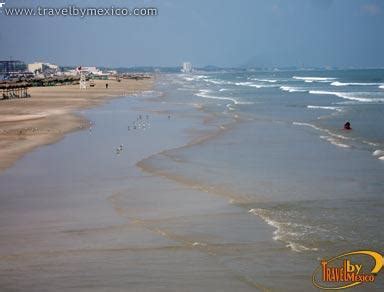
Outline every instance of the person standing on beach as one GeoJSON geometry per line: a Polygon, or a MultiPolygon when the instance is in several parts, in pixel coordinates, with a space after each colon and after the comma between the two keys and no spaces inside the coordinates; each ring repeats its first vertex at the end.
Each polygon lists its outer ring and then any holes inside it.
{"type": "Polygon", "coordinates": [[[107,82],[105,86],[106,88],[107,90],[109,86],[107,82]]]}

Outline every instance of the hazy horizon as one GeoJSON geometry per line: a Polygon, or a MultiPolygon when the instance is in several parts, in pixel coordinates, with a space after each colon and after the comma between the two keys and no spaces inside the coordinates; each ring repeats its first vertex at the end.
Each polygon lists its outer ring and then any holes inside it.
{"type": "Polygon", "coordinates": [[[58,64],[63,66],[94,65],[106,67],[132,67],[139,66],[170,67],[177,66],[184,61],[191,61],[197,68],[209,65],[221,67],[326,67],[355,68],[384,68],[384,41],[380,34],[384,26],[383,3],[377,0],[261,0],[257,1],[245,0],[234,2],[214,0],[208,1],[169,0],[165,1],[116,1],[104,3],[92,0],[80,1],[57,1],[53,4],[47,0],[28,1],[22,0],[5,0],[5,7],[64,7],[70,5],[76,5],[80,7],[156,7],[159,15],[151,17],[89,17],[83,18],[66,16],[20,17],[0,15],[0,59],[19,59],[27,62],[44,61],[58,64]]]}

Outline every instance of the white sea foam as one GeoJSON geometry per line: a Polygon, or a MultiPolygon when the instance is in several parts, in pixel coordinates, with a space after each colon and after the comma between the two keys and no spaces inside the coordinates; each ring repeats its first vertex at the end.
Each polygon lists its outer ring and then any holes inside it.
{"type": "Polygon", "coordinates": [[[210,90],[201,89],[198,93],[195,93],[195,95],[201,97],[211,99],[223,100],[227,100],[231,101],[235,104],[238,104],[238,101],[236,99],[229,97],[217,96],[211,95],[212,91],[210,90]]]}
{"type": "Polygon", "coordinates": [[[318,82],[329,83],[334,81],[332,80],[336,80],[336,78],[326,77],[309,77],[293,76],[292,78],[297,80],[301,80],[307,83],[318,82]]]}
{"type": "Polygon", "coordinates": [[[250,77],[247,79],[250,80],[263,82],[272,83],[276,83],[277,81],[278,80],[270,79],[261,79],[250,77]]]}
{"type": "Polygon", "coordinates": [[[211,79],[203,79],[207,82],[217,85],[231,85],[242,86],[247,87],[260,88],[277,87],[277,85],[269,84],[257,83],[249,81],[235,82],[223,80],[211,79]]]}
{"type": "Polygon", "coordinates": [[[293,242],[290,242],[285,246],[291,248],[292,250],[297,252],[310,251],[318,251],[318,248],[310,248],[306,247],[303,245],[298,244],[293,242]]]}
{"type": "Polygon", "coordinates": [[[240,101],[239,100],[237,104],[244,105],[253,105],[254,103],[254,102],[240,101]]]}
{"type": "Polygon", "coordinates": [[[218,90],[220,91],[218,92],[222,92],[230,90],[226,88],[222,88],[218,90]]]}
{"type": "Polygon", "coordinates": [[[380,89],[384,89],[384,84],[383,84],[379,86],[380,89]]]}
{"type": "Polygon", "coordinates": [[[295,125],[304,126],[310,127],[319,131],[325,132],[326,133],[331,136],[341,139],[345,140],[349,140],[352,138],[348,137],[338,134],[336,134],[332,132],[329,130],[321,128],[309,123],[298,122],[294,122],[291,124],[295,125]]]}
{"type": "Polygon", "coordinates": [[[350,83],[346,83],[337,81],[333,82],[330,84],[333,86],[341,87],[339,86],[376,86],[382,84],[380,83],[352,83],[354,82],[350,83]]]}
{"type": "Polygon", "coordinates": [[[233,84],[233,82],[221,80],[213,79],[205,79],[205,81],[216,85],[229,85],[233,84]]]}
{"type": "Polygon", "coordinates": [[[236,82],[235,85],[240,86],[246,86],[258,88],[262,88],[262,85],[253,83],[254,82],[236,82]]]}
{"type": "Polygon", "coordinates": [[[377,159],[382,160],[384,161],[384,156],[382,156],[377,159]]]}
{"type": "Polygon", "coordinates": [[[307,108],[312,109],[318,109],[331,110],[340,112],[343,111],[340,107],[326,106],[322,106],[308,105],[307,108]]]}
{"type": "Polygon", "coordinates": [[[333,137],[329,136],[320,136],[320,138],[326,140],[333,145],[343,148],[350,148],[350,146],[346,144],[342,143],[337,139],[333,137]]]}
{"type": "Polygon", "coordinates": [[[384,155],[384,150],[376,150],[373,152],[373,156],[380,156],[384,155]]]}
{"type": "Polygon", "coordinates": [[[322,131],[324,130],[312,124],[300,122],[294,122],[291,124],[295,125],[302,126],[312,127],[311,128],[321,131],[322,131]]]}
{"type": "Polygon", "coordinates": [[[379,103],[384,102],[384,98],[377,97],[379,98],[365,97],[368,95],[372,95],[375,93],[369,92],[352,92],[354,93],[346,92],[325,91],[319,90],[310,90],[309,92],[310,94],[323,95],[332,95],[336,96],[340,98],[356,101],[368,103],[372,103],[379,102],[379,103]]]}
{"type": "Polygon", "coordinates": [[[201,97],[209,99],[226,100],[228,100],[238,105],[249,105],[254,103],[250,102],[239,101],[232,97],[221,96],[217,96],[210,94],[213,93],[212,90],[203,89],[196,93],[195,94],[195,95],[201,97]]]}
{"type": "Polygon", "coordinates": [[[196,246],[203,246],[201,247],[207,246],[207,244],[199,242],[195,242],[191,245],[196,246]]]}
{"type": "Polygon", "coordinates": [[[302,227],[302,229],[310,230],[313,228],[307,225],[297,224],[289,222],[280,222],[276,220],[271,219],[269,215],[267,210],[254,208],[256,209],[250,209],[248,212],[258,216],[262,219],[269,225],[277,229],[273,233],[273,240],[285,242],[287,247],[296,252],[311,251],[315,251],[319,249],[315,248],[310,248],[298,243],[297,241],[300,236],[301,235],[293,230],[298,227],[302,227]]]}
{"type": "Polygon", "coordinates": [[[291,92],[291,93],[294,92],[306,92],[306,90],[295,87],[285,86],[281,86],[280,89],[284,91],[291,92]]]}
{"type": "Polygon", "coordinates": [[[246,81],[248,82],[237,82],[233,84],[239,86],[251,87],[260,89],[261,88],[268,88],[277,87],[280,85],[268,84],[257,83],[246,81]]]}
{"type": "Polygon", "coordinates": [[[282,239],[281,238],[280,236],[281,232],[281,224],[279,224],[279,222],[272,220],[265,215],[263,211],[262,213],[263,210],[259,209],[250,209],[248,212],[258,216],[260,217],[270,225],[276,228],[276,231],[275,229],[273,239],[276,240],[282,239]]]}
{"type": "Polygon", "coordinates": [[[352,140],[352,138],[331,132],[330,130],[321,128],[316,126],[312,124],[299,122],[294,122],[292,123],[293,125],[304,126],[309,127],[327,134],[328,135],[324,135],[320,136],[320,138],[325,140],[332,144],[341,148],[350,148],[351,146],[345,143],[345,141],[350,140],[352,140]]]}
{"type": "Polygon", "coordinates": [[[208,76],[204,75],[182,75],[183,78],[187,81],[195,81],[208,78],[208,76]]]}
{"type": "Polygon", "coordinates": [[[225,106],[229,109],[227,110],[233,111],[236,109],[234,108],[233,108],[231,103],[229,104],[228,104],[225,106]]]}
{"type": "Polygon", "coordinates": [[[369,141],[363,140],[362,142],[365,144],[376,147],[380,145],[379,144],[369,141]]]}

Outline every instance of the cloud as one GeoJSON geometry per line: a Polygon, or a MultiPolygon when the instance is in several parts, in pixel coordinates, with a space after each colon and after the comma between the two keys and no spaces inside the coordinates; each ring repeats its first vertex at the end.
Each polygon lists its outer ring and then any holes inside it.
{"type": "Polygon", "coordinates": [[[362,11],[371,15],[377,15],[381,13],[381,10],[379,6],[375,4],[371,3],[372,4],[366,4],[361,7],[362,11]]]}

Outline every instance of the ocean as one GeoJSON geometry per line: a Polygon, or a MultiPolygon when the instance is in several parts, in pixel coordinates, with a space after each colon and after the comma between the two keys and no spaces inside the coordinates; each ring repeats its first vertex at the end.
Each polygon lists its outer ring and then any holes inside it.
{"type": "Polygon", "coordinates": [[[217,137],[186,149],[173,150],[171,154],[180,156],[191,164],[184,172],[182,166],[172,165],[174,171],[193,178],[194,182],[213,188],[222,188],[233,202],[276,228],[274,239],[283,242],[294,252],[316,251],[324,254],[363,247],[381,250],[383,246],[382,216],[384,209],[384,70],[347,70],[339,71],[255,72],[224,72],[208,74],[181,75],[172,82],[179,92],[172,99],[195,103],[219,120],[228,120],[227,130],[217,137]],[[343,124],[349,120],[353,130],[343,130],[343,124]]]}
{"type": "Polygon", "coordinates": [[[353,250],[369,249],[383,251],[384,234],[383,230],[384,196],[384,70],[341,70],[335,71],[249,72],[196,73],[191,75],[168,76],[168,80],[164,82],[169,102],[181,102],[194,105],[213,118],[206,123],[222,131],[202,141],[157,155],[146,161],[148,167],[159,167],[158,172],[176,181],[199,187],[210,193],[228,198],[228,202],[261,219],[274,229],[272,237],[276,244],[283,244],[293,255],[286,256],[294,262],[298,259],[305,259],[307,267],[315,266],[319,259],[333,256],[353,250]],[[348,120],[353,130],[344,130],[343,126],[348,120]]]}

